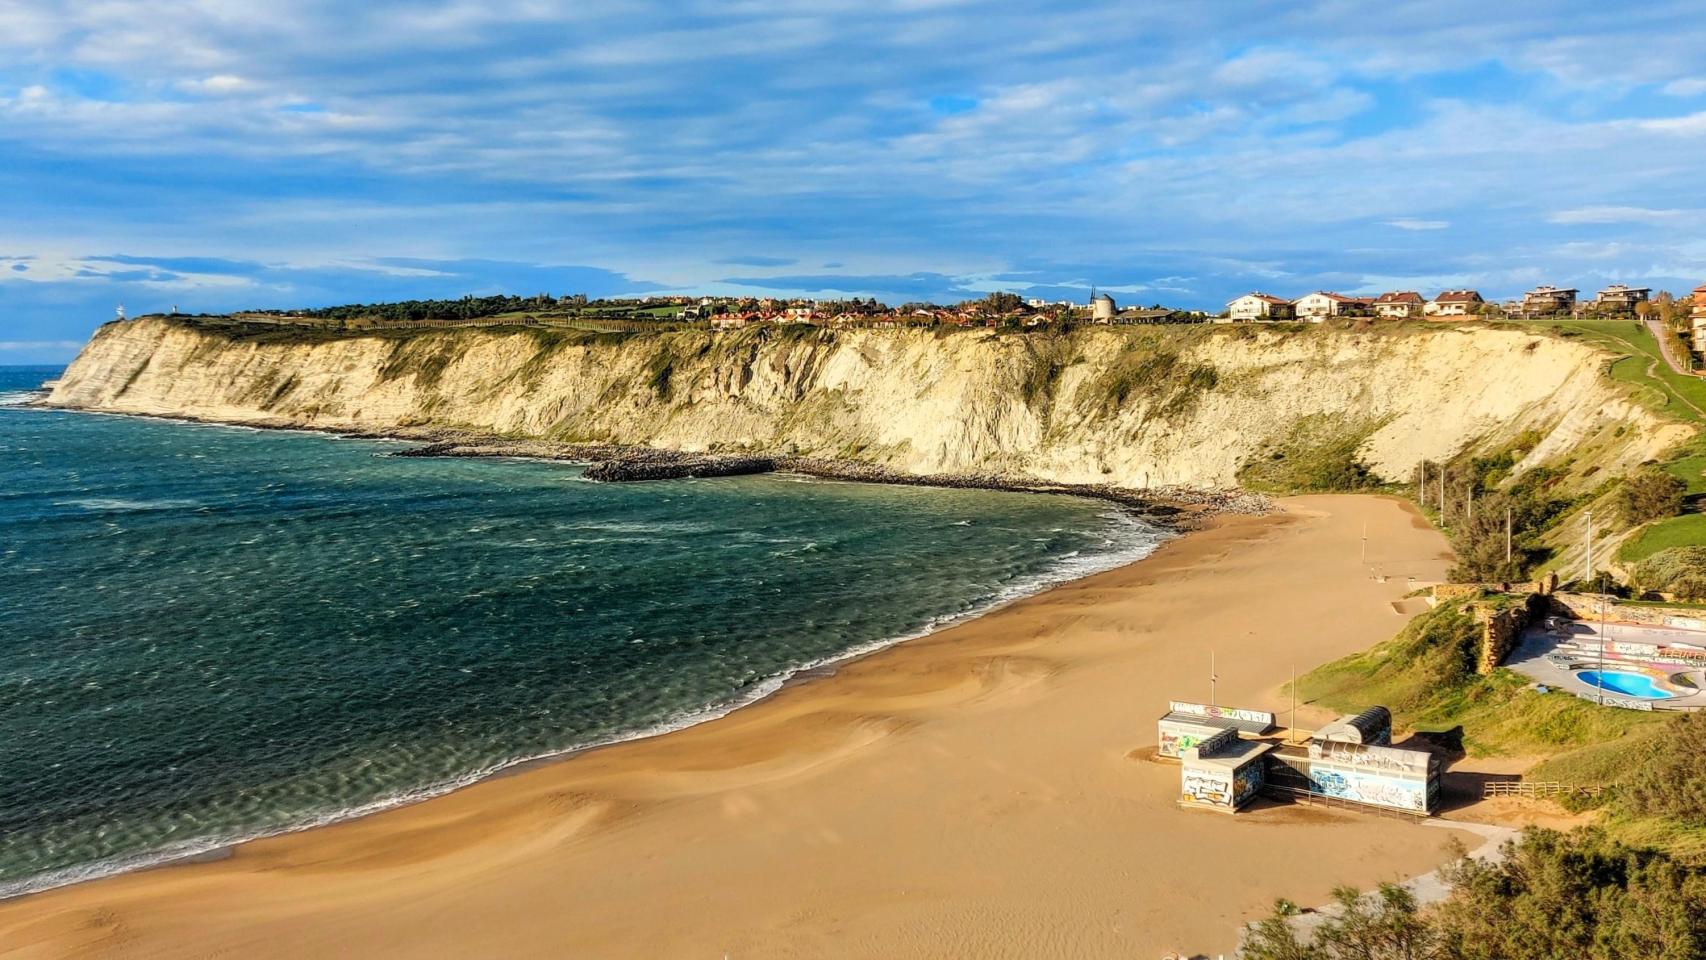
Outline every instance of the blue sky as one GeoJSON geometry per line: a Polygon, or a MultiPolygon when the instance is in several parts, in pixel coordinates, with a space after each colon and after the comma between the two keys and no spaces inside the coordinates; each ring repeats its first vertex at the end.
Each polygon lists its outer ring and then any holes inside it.
{"type": "Polygon", "coordinates": [[[0,4],[0,364],[64,360],[112,310],[220,310],[491,293],[765,292],[951,300],[999,289],[1083,299],[1092,283],[1126,301],[1212,308],[1253,287],[1293,296],[1319,288],[1356,292],[1469,285],[1502,297],[1542,281],[1591,288],[1614,280],[1683,291],[1706,279],[1706,34],[1694,4],[1510,3],[999,3],[928,0],[477,3],[9,0],[0,4]]]}

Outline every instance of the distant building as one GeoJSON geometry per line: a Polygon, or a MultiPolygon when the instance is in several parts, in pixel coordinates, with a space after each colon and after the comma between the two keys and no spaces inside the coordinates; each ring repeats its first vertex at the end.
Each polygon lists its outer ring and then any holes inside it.
{"type": "Polygon", "coordinates": [[[1150,324],[1174,322],[1178,312],[1169,308],[1151,308],[1147,309],[1129,309],[1122,311],[1116,315],[1115,322],[1123,324],[1150,324]]]}
{"type": "Polygon", "coordinates": [[[756,315],[750,314],[727,313],[714,315],[710,319],[710,326],[713,331],[723,331],[741,329],[757,321],[756,315]]]}
{"type": "Polygon", "coordinates": [[[1093,323],[1106,324],[1112,323],[1117,311],[1117,306],[1113,298],[1104,292],[1094,296],[1091,301],[1091,319],[1093,323]]]}
{"type": "Polygon", "coordinates": [[[1706,357],[1706,283],[1692,290],[1691,307],[1691,337],[1694,351],[1697,356],[1706,357]]]}
{"type": "Polygon", "coordinates": [[[1373,301],[1373,308],[1376,315],[1383,318],[1402,318],[1422,316],[1426,302],[1417,291],[1395,291],[1384,293],[1373,301]]]}
{"type": "Polygon", "coordinates": [[[1228,302],[1228,316],[1234,322],[1291,320],[1295,315],[1293,305],[1290,301],[1261,292],[1252,292],[1228,302]]]}
{"type": "Polygon", "coordinates": [[[1339,294],[1317,291],[1296,299],[1292,302],[1294,314],[1297,319],[1315,322],[1319,322],[1337,313],[1339,294]]]}
{"type": "Polygon", "coordinates": [[[1476,290],[1445,290],[1424,305],[1424,315],[1434,317],[1445,317],[1466,316],[1476,314],[1485,301],[1476,290]]]}
{"type": "Polygon", "coordinates": [[[816,318],[816,313],[814,307],[808,306],[792,306],[784,310],[781,318],[783,323],[792,324],[812,324],[816,318]]]}
{"type": "Polygon", "coordinates": [[[1573,288],[1560,289],[1546,284],[1525,293],[1519,309],[1524,316],[1531,317],[1574,313],[1578,291],[1573,288]]]}
{"type": "Polygon", "coordinates": [[[1595,307],[1602,312],[1633,313],[1639,303],[1648,301],[1651,288],[1631,288],[1623,284],[1613,284],[1599,291],[1594,302],[1595,307]]]}

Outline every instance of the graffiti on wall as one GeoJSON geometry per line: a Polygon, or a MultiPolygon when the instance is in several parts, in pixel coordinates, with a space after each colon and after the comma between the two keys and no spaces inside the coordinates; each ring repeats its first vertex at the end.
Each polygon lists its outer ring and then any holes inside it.
{"type": "Polygon", "coordinates": [[[1275,723],[1275,716],[1271,713],[1267,712],[1180,701],[1169,701],[1169,712],[1193,716],[1225,719],[1263,725],[1271,728],[1275,723]]]}
{"type": "Polygon", "coordinates": [[[1425,781],[1416,781],[1383,776],[1366,772],[1316,767],[1308,773],[1316,791],[1323,795],[1352,801],[1420,812],[1427,811],[1427,785],[1425,781]]]}
{"type": "Polygon", "coordinates": [[[1160,744],[1158,752],[1161,756],[1179,757],[1187,750],[1198,745],[1207,735],[1200,729],[1183,729],[1163,723],[1159,731],[1160,744]]]}
{"type": "Polygon", "coordinates": [[[1248,764],[1236,771],[1234,778],[1234,806],[1240,806],[1253,797],[1262,787],[1264,780],[1265,761],[1248,764]]]}
{"type": "Polygon", "coordinates": [[[1228,807],[1234,806],[1234,789],[1232,780],[1223,771],[1191,767],[1187,767],[1181,773],[1181,801],[1228,807]]]}
{"type": "Polygon", "coordinates": [[[1431,756],[1421,751],[1335,741],[1313,740],[1309,743],[1308,754],[1311,760],[1321,760],[1352,767],[1397,772],[1418,776],[1426,776],[1431,756]]]}

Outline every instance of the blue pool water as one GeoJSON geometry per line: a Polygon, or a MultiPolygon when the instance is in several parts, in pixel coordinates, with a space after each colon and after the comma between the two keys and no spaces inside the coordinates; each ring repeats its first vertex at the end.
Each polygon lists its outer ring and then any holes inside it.
{"type": "Polygon", "coordinates": [[[394,443],[31,409],[18,405],[55,370],[0,370],[0,897],[211,848],[225,842],[325,822],[446,790],[524,760],[692,723],[769,693],[796,671],[925,631],[1008,598],[1146,554],[1164,535],[1110,505],[1068,497],[828,483],[778,475],[614,486],[583,481],[579,466],[524,461],[399,459],[394,443]]]}
{"type": "Polygon", "coordinates": [[[1578,672],[1577,677],[1590,686],[1623,696],[1645,699],[1670,699],[1673,695],[1657,685],[1653,679],[1641,674],[1611,671],[1599,671],[1587,670],[1578,672]]]}

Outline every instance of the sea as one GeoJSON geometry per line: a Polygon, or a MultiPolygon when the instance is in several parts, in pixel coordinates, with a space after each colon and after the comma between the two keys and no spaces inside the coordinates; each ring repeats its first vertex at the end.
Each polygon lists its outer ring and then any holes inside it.
{"type": "Polygon", "coordinates": [[[1050,585],[1134,560],[1153,550],[1167,534],[1107,503],[1063,496],[865,485],[779,475],[612,485],[584,480],[579,465],[540,461],[394,458],[401,443],[24,407],[56,369],[0,367],[0,897],[218,850],[234,842],[335,821],[442,793],[520,763],[699,723],[766,696],[796,674],[923,634],[1050,585]]]}

